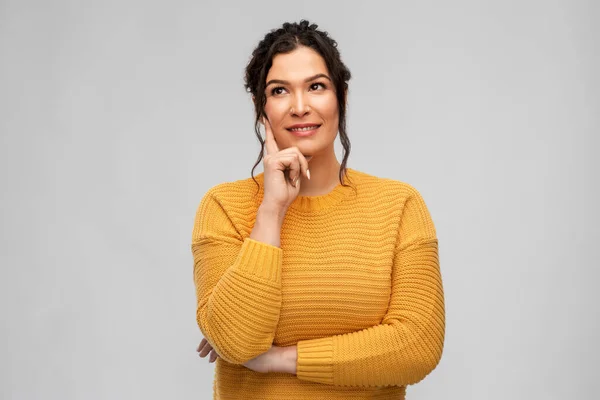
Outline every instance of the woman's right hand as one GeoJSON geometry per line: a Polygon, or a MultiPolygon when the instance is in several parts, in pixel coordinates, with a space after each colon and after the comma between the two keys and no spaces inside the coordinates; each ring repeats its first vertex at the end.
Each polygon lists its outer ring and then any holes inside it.
{"type": "Polygon", "coordinates": [[[207,338],[203,338],[196,350],[202,358],[209,354],[210,354],[209,361],[209,363],[213,363],[219,356],[206,339],[207,338]]]}
{"type": "Polygon", "coordinates": [[[265,138],[266,154],[263,158],[264,176],[264,192],[263,203],[285,211],[296,198],[300,189],[300,173],[309,179],[308,164],[312,156],[305,157],[296,146],[291,147],[281,150],[277,147],[270,123],[265,117],[262,122],[265,127],[265,138]]]}

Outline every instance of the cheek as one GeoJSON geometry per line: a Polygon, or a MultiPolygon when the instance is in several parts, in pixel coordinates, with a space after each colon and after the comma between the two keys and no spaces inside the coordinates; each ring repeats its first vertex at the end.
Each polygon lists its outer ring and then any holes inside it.
{"type": "Polygon", "coordinates": [[[265,114],[273,127],[273,133],[276,141],[281,145],[286,139],[285,131],[283,127],[287,113],[289,112],[289,108],[285,106],[284,102],[270,99],[267,99],[264,109],[265,114]]]}
{"type": "Polygon", "coordinates": [[[285,102],[268,99],[265,105],[265,112],[271,121],[273,122],[281,120],[286,114],[286,107],[284,103],[285,102]]]}
{"type": "Polygon", "coordinates": [[[331,123],[337,124],[338,118],[338,113],[337,100],[334,94],[331,96],[327,96],[319,99],[315,104],[323,118],[325,118],[331,123]]]}

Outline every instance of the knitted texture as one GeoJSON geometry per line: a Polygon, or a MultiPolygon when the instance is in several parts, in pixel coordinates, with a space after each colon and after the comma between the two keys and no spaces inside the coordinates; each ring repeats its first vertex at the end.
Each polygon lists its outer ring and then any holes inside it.
{"type": "Polygon", "coordinates": [[[250,236],[263,195],[264,173],[256,175],[260,190],[251,178],[219,184],[209,189],[200,202],[194,223],[191,248],[194,260],[194,277],[197,299],[197,322],[202,333],[220,356],[215,363],[214,399],[405,399],[406,386],[422,381],[438,364],[442,355],[445,332],[445,309],[436,233],[430,214],[419,192],[407,183],[375,176],[348,168],[349,188],[340,184],[329,193],[321,196],[298,196],[288,209],[282,226],[280,247],[254,240],[250,236]],[[240,364],[267,351],[272,345],[281,346],[298,345],[297,374],[255,372],[240,364]]]}

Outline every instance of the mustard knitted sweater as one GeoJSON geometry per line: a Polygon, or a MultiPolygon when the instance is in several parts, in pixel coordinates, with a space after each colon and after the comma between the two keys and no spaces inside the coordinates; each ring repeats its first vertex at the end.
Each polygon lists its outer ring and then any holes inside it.
{"type": "Polygon", "coordinates": [[[202,333],[220,356],[215,363],[214,399],[405,399],[406,386],[421,381],[438,365],[442,355],[445,332],[445,309],[436,233],[430,214],[419,192],[407,183],[374,176],[348,167],[349,188],[340,184],[327,195],[297,197],[287,211],[281,232],[281,246],[277,247],[249,238],[263,194],[264,172],[255,177],[260,185],[259,193],[252,178],[219,184],[209,189],[200,202],[194,223],[191,246],[194,260],[194,277],[197,299],[197,322],[202,333]],[[281,346],[297,345],[297,374],[255,372],[240,364],[267,351],[272,345],[281,346]]]}

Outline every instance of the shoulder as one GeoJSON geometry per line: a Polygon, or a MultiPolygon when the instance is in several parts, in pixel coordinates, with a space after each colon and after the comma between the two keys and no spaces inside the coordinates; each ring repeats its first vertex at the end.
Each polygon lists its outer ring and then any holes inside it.
{"type": "Polygon", "coordinates": [[[260,186],[262,186],[262,174],[255,176],[257,183],[251,178],[240,179],[231,181],[227,181],[219,183],[209,188],[205,193],[205,197],[209,196],[224,201],[233,201],[244,200],[248,198],[253,197],[259,193],[260,186]]]}
{"type": "Polygon", "coordinates": [[[363,200],[369,204],[386,209],[390,217],[399,220],[404,229],[408,231],[419,230],[419,236],[428,237],[435,237],[436,233],[431,214],[420,191],[413,185],[402,180],[387,177],[377,176],[363,172],[354,171],[353,175],[356,179],[357,186],[363,195],[363,200]]]}
{"type": "MultiPolygon", "coordinates": [[[[222,238],[227,237],[233,240],[238,240],[250,234],[247,230],[251,229],[260,201],[261,191],[257,194],[258,187],[252,178],[247,178],[219,183],[209,188],[202,197],[196,211],[192,241],[196,242],[201,237],[218,236],[222,238]]],[[[260,184],[259,176],[255,177],[260,184]]]]}
{"type": "Polygon", "coordinates": [[[353,170],[353,177],[363,192],[367,192],[390,199],[391,202],[398,203],[398,202],[403,203],[410,199],[418,199],[419,201],[423,201],[421,194],[415,186],[402,180],[370,174],[362,171],[353,170]]]}
{"type": "Polygon", "coordinates": [[[205,193],[201,199],[199,209],[210,207],[209,205],[218,206],[226,213],[231,216],[238,216],[245,219],[248,215],[254,215],[253,210],[257,209],[260,204],[262,193],[262,178],[263,173],[255,176],[256,182],[251,178],[248,178],[222,182],[212,186],[205,193]]]}

